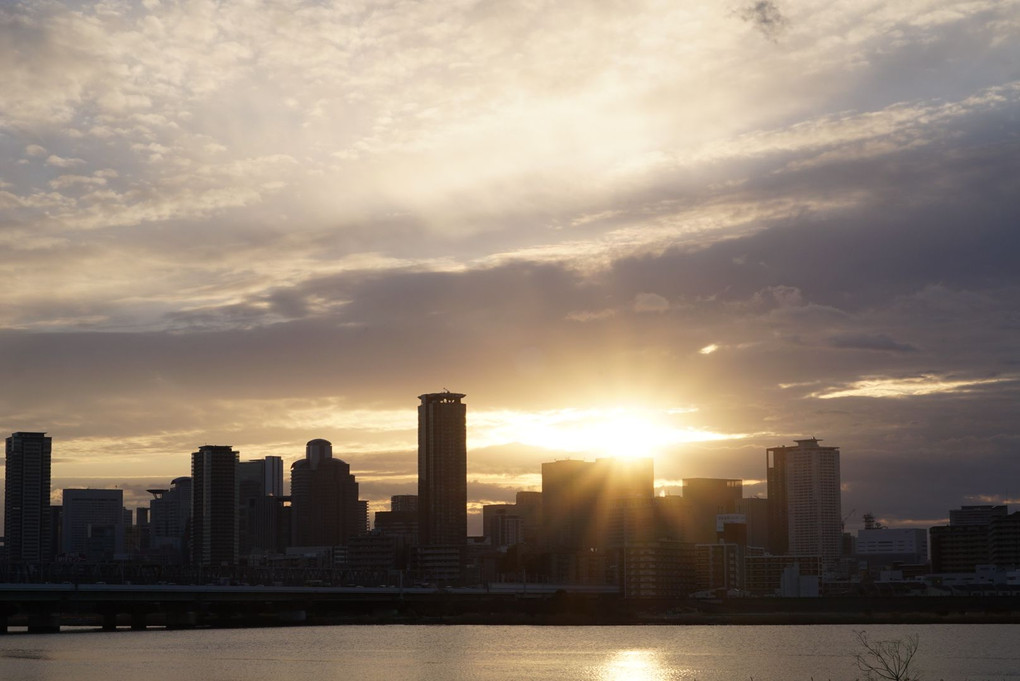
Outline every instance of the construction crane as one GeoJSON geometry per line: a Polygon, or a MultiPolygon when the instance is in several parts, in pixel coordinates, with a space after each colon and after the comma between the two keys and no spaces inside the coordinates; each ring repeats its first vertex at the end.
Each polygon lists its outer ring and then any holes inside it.
{"type": "Polygon", "coordinates": [[[842,518],[841,523],[841,530],[845,530],[846,523],[851,517],[855,515],[856,509],[854,508],[846,515],[842,518]]]}

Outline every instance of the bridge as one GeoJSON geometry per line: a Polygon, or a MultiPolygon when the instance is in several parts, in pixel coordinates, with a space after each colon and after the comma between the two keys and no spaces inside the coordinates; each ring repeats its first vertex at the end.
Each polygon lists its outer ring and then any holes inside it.
{"type": "Polygon", "coordinates": [[[473,588],[202,585],[62,584],[0,584],[0,633],[6,633],[9,626],[26,626],[30,633],[57,632],[61,626],[92,625],[111,631],[122,625],[141,630],[151,626],[178,628],[229,626],[279,626],[296,624],[389,621],[423,621],[476,614],[545,614],[568,599],[572,609],[582,602],[592,604],[605,599],[618,599],[617,588],[531,584],[497,584],[473,588]]]}

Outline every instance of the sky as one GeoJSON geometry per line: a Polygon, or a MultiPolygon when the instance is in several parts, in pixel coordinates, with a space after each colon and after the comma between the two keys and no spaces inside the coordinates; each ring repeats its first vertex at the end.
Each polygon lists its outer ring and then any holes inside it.
{"type": "Polygon", "coordinates": [[[203,444],[231,444],[245,460],[277,454],[289,467],[312,438],[326,438],[350,466],[373,510],[386,510],[389,495],[416,493],[416,396],[446,389],[467,394],[469,507],[512,501],[517,490],[540,490],[540,463],[566,458],[653,456],[658,493],[678,494],[684,477],[743,478],[745,496],[765,496],[765,449],[812,436],[841,449],[843,514],[853,529],[867,511],[894,528],[939,524],[960,504],[1019,503],[1020,471],[1020,3],[1016,0],[765,0],[756,2],[476,0],[337,2],[290,0],[32,1],[0,5],[0,432],[45,431],[53,438],[53,489],[120,486],[129,506],[147,504],[145,489],[190,473],[190,454],[203,444]]]}

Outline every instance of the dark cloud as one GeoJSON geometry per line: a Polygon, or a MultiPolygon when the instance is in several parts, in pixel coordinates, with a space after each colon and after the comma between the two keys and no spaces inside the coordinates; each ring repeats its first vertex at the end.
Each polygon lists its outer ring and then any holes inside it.
{"type": "Polygon", "coordinates": [[[787,22],[776,4],[768,0],[760,0],[740,8],[739,15],[743,20],[752,24],[769,40],[776,41],[786,28],[787,22]]]}

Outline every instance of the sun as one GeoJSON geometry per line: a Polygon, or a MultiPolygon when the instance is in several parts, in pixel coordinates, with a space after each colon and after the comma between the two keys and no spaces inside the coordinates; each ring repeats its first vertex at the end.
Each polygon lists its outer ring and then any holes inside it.
{"type": "Polygon", "coordinates": [[[562,452],[575,453],[598,458],[611,457],[627,460],[655,457],[678,445],[686,443],[728,439],[742,436],[717,433],[693,427],[686,422],[696,410],[688,408],[658,409],[642,407],[615,407],[611,408],[565,409],[536,412],[500,412],[478,424],[485,433],[481,439],[487,444],[519,443],[562,452]]]}
{"type": "Polygon", "coordinates": [[[670,429],[647,415],[636,413],[611,414],[606,419],[593,422],[587,429],[588,448],[604,455],[620,459],[629,460],[653,457],[670,442],[670,429]]]}

